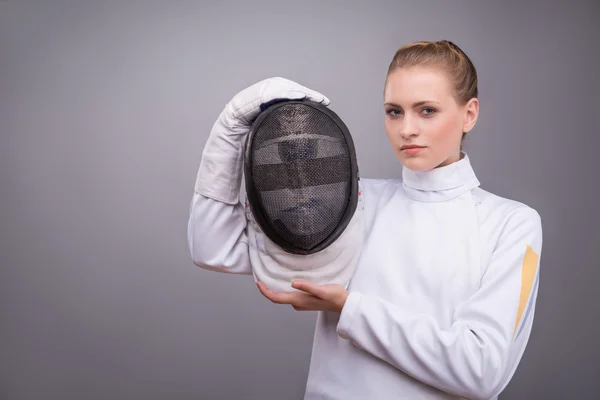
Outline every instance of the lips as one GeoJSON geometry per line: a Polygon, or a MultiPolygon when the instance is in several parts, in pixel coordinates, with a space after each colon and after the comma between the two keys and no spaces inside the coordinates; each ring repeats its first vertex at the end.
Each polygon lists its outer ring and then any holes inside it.
{"type": "Polygon", "coordinates": [[[401,151],[406,155],[411,156],[415,156],[422,152],[426,147],[425,146],[413,145],[406,145],[401,147],[401,151]]]}

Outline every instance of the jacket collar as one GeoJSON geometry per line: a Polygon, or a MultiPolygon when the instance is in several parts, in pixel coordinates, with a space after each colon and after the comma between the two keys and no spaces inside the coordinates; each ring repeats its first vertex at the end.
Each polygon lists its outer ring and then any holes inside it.
{"type": "Polygon", "coordinates": [[[407,168],[403,168],[402,175],[403,186],[408,197],[414,200],[426,202],[440,202],[450,200],[456,197],[479,186],[480,184],[471,165],[468,155],[462,151],[460,160],[448,165],[427,171],[414,171],[407,168]]]}

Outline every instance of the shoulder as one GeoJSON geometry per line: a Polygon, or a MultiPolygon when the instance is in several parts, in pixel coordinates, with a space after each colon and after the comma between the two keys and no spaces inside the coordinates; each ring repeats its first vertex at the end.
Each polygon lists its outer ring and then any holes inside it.
{"type": "Polygon", "coordinates": [[[368,208],[375,210],[379,208],[384,204],[388,203],[393,197],[397,195],[402,186],[402,179],[386,179],[360,178],[360,184],[362,195],[368,208]]]}
{"type": "Polygon", "coordinates": [[[365,222],[366,226],[372,226],[379,213],[380,209],[390,202],[398,193],[398,189],[402,187],[402,181],[399,179],[380,179],[362,178],[360,180],[361,195],[364,200],[364,208],[365,222]]]}
{"type": "Polygon", "coordinates": [[[402,179],[384,179],[364,178],[360,178],[360,184],[363,192],[366,197],[378,197],[387,193],[393,194],[398,188],[402,186],[402,179]]]}
{"type": "Polygon", "coordinates": [[[515,216],[518,218],[529,218],[540,219],[540,216],[536,209],[522,202],[497,195],[479,187],[473,190],[473,196],[477,206],[481,209],[488,212],[493,212],[499,215],[510,216],[515,216]]]}
{"type": "Polygon", "coordinates": [[[519,236],[529,236],[530,240],[534,237],[541,240],[542,228],[542,220],[540,215],[536,209],[522,202],[500,196],[480,188],[473,189],[473,194],[481,224],[487,225],[488,229],[493,230],[494,235],[498,235],[497,239],[519,236]]]}

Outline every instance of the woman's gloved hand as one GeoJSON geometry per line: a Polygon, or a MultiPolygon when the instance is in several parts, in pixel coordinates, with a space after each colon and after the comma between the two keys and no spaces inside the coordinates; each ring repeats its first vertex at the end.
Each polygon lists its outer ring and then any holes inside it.
{"type": "Polygon", "coordinates": [[[229,204],[237,204],[239,200],[239,194],[243,169],[243,159],[245,140],[253,122],[262,111],[271,104],[281,100],[296,100],[305,99],[326,105],[330,105],[330,100],[325,96],[315,91],[290,80],[280,77],[273,77],[261,81],[250,86],[236,94],[227,104],[214,124],[204,149],[195,185],[196,192],[206,197],[229,204]]]}

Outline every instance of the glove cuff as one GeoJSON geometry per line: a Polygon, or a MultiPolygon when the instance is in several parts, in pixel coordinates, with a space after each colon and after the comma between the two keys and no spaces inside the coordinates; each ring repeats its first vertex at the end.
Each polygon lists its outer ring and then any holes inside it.
{"type": "Polygon", "coordinates": [[[243,161],[245,141],[249,128],[234,122],[223,112],[216,121],[212,129],[208,140],[204,149],[195,184],[195,191],[204,196],[228,204],[238,204],[243,170],[243,161]]]}

